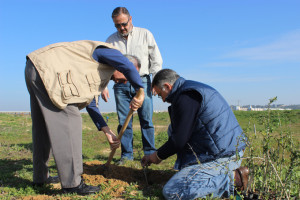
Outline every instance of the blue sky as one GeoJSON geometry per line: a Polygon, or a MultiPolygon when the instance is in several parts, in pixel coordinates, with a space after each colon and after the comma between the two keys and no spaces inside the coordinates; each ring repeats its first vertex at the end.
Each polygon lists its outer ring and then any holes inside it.
{"type": "MultiPolygon", "coordinates": [[[[277,96],[276,104],[300,104],[300,13],[300,1],[292,0],[218,0],[150,0],[16,0],[0,0],[0,111],[30,111],[29,98],[24,78],[25,56],[32,51],[52,43],[87,39],[105,41],[108,36],[116,31],[111,18],[111,13],[114,8],[120,6],[126,6],[133,18],[134,26],[146,28],[152,32],[160,49],[164,62],[162,67],[173,69],[186,79],[191,79],[206,83],[217,89],[231,105],[266,105],[269,99],[277,96]]],[[[100,110],[104,112],[115,111],[115,105],[111,82],[109,86],[111,97],[109,103],[100,102],[100,110]]],[[[154,103],[155,110],[165,110],[168,105],[155,98],[154,103]]]]}

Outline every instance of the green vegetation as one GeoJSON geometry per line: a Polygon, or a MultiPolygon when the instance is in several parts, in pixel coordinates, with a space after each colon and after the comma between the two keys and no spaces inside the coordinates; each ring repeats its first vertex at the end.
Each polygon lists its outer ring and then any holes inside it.
{"type": "MultiPolygon", "coordinates": [[[[246,153],[244,164],[251,169],[251,191],[257,191],[259,198],[268,199],[280,199],[284,198],[288,199],[295,198],[299,198],[300,182],[299,183],[300,177],[299,165],[300,167],[299,134],[300,114],[299,110],[285,111],[273,111],[269,110],[265,112],[257,112],[256,115],[249,116],[248,127],[244,122],[242,127],[248,138],[248,146],[246,153]]],[[[276,98],[270,100],[269,106],[276,99],[276,98]]],[[[237,116],[239,118],[238,113],[237,116]]]]}
{"type": "MultiPolygon", "coordinates": [[[[239,111],[235,111],[236,116],[248,138],[248,147],[245,152],[245,157],[242,164],[250,167],[251,173],[251,187],[249,191],[258,195],[263,199],[292,199],[299,198],[299,184],[300,177],[299,166],[300,110],[278,111],[253,111],[249,112],[239,111]]],[[[62,195],[59,190],[50,186],[46,186],[39,188],[31,186],[32,178],[32,152],[31,129],[31,120],[30,115],[4,114],[0,114],[0,199],[19,199],[27,196],[46,195],[54,199],[83,199],[73,195],[62,195]]],[[[98,160],[105,163],[108,157],[110,151],[109,146],[103,133],[98,131],[90,118],[88,114],[82,113],[83,128],[83,156],[84,162],[98,160]]],[[[129,183],[123,196],[124,199],[162,199],[161,186],[154,185],[146,189],[147,191],[139,189],[135,183],[129,183]]],[[[154,113],[153,120],[156,127],[156,146],[159,147],[167,140],[167,129],[169,122],[169,117],[167,113],[154,113]]],[[[134,114],[134,152],[135,160],[125,165],[132,168],[141,169],[139,162],[143,154],[138,119],[136,114],[134,114]]],[[[173,166],[176,156],[172,157],[164,161],[159,165],[151,165],[148,170],[171,170],[173,166]]],[[[108,113],[103,115],[105,120],[108,115],[108,123],[111,129],[116,132],[118,121],[116,113],[108,113]]],[[[51,174],[57,174],[54,159],[50,160],[50,170],[51,174]]],[[[102,193],[100,199],[112,199],[109,193],[102,193]]],[[[120,150],[117,150],[113,162],[117,162],[120,157],[120,150]]],[[[102,187],[110,187],[103,183],[102,187]]],[[[94,199],[91,196],[84,199],[94,199]]]]}

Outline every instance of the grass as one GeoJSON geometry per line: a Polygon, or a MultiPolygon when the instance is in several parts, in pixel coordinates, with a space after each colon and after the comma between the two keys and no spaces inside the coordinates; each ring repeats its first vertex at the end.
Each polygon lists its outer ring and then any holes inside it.
{"type": "MultiPolygon", "coordinates": [[[[239,111],[235,111],[235,115],[248,138],[248,147],[242,164],[251,167],[251,188],[248,192],[257,194],[259,198],[266,199],[272,198],[277,199],[283,198],[288,199],[299,198],[299,181],[300,177],[299,166],[300,112],[300,110],[280,111],[272,111],[253,111],[249,112],[239,111]]],[[[44,199],[80,199],[84,198],[74,195],[66,195],[60,194],[58,189],[52,188],[52,186],[46,186],[39,188],[31,187],[32,177],[32,152],[31,129],[31,120],[30,115],[6,114],[0,114],[0,199],[29,199],[34,197],[38,197],[44,199]]],[[[88,114],[82,113],[83,129],[83,160],[86,162],[97,160],[104,162],[106,161],[110,152],[109,146],[103,133],[98,131],[90,118],[88,114]]],[[[161,186],[157,185],[153,185],[147,189],[139,189],[138,183],[131,183],[125,188],[124,199],[162,199],[161,186]]],[[[160,147],[167,139],[167,129],[169,122],[169,115],[165,112],[153,114],[153,122],[155,126],[156,142],[156,147],[160,147]]],[[[138,119],[136,114],[134,114],[134,156],[135,160],[125,165],[127,167],[142,170],[139,162],[143,154],[142,149],[141,136],[138,119]]],[[[148,169],[155,170],[171,170],[175,162],[176,156],[172,157],[164,161],[159,165],[151,165],[148,169]]],[[[104,118],[108,117],[108,124],[112,130],[117,131],[118,120],[116,113],[103,114],[104,118]]],[[[49,164],[51,174],[57,174],[54,160],[52,158],[49,164]]],[[[105,199],[111,199],[113,198],[109,192],[104,192],[96,198],[105,199]]],[[[113,160],[115,163],[120,157],[120,150],[118,149],[113,160]]],[[[109,183],[103,183],[101,187],[109,187],[109,183]]],[[[88,196],[83,199],[93,199],[93,196],[88,196]]]]}

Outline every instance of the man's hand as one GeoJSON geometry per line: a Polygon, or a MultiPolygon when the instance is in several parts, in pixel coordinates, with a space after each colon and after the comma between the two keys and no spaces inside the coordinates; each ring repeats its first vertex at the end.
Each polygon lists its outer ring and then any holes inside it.
{"type": "Polygon", "coordinates": [[[126,78],[123,74],[124,73],[118,72],[120,71],[115,70],[114,75],[113,73],[112,80],[116,83],[122,83],[126,84],[127,83],[127,79],[126,78]]]}
{"type": "Polygon", "coordinates": [[[106,102],[108,102],[109,97],[110,99],[108,88],[107,87],[102,91],[101,95],[102,99],[106,102]]]}
{"type": "Polygon", "coordinates": [[[110,145],[111,150],[119,148],[120,144],[120,141],[116,136],[110,129],[108,126],[104,126],[106,127],[102,127],[102,129],[101,129],[105,134],[110,145]]]}
{"type": "Polygon", "coordinates": [[[157,152],[152,153],[154,154],[146,155],[142,158],[141,163],[142,167],[149,166],[153,163],[155,164],[159,164],[162,160],[158,158],[157,153],[157,152]]]}
{"type": "Polygon", "coordinates": [[[137,90],[137,93],[130,103],[130,108],[134,111],[135,111],[142,106],[145,96],[144,89],[142,88],[140,88],[138,92],[137,90]]]}

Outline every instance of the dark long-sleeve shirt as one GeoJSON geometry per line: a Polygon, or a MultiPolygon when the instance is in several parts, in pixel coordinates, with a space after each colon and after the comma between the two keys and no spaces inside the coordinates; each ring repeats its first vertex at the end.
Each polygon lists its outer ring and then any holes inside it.
{"type": "MultiPolygon", "coordinates": [[[[93,58],[100,63],[107,64],[113,67],[117,70],[123,73],[126,78],[130,81],[135,90],[138,90],[139,88],[143,88],[142,82],[138,72],[137,71],[132,62],[130,62],[127,58],[122,55],[120,51],[113,49],[106,48],[102,48],[100,47],[95,50],[93,54],[93,58]]],[[[96,102],[94,98],[93,100],[86,108],[87,111],[98,129],[100,131],[102,127],[107,126],[107,125],[102,116],[97,106],[96,107],[96,102]]]]}
{"type": "Polygon", "coordinates": [[[192,134],[193,127],[194,127],[198,112],[202,102],[198,100],[202,99],[198,93],[194,91],[189,91],[180,95],[177,101],[175,106],[173,106],[174,109],[169,113],[171,118],[172,133],[167,142],[158,149],[157,154],[161,159],[165,159],[175,154],[181,150],[186,145],[190,138],[192,134]]]}

